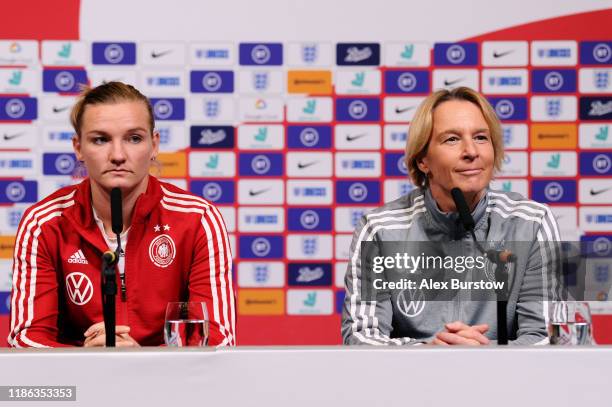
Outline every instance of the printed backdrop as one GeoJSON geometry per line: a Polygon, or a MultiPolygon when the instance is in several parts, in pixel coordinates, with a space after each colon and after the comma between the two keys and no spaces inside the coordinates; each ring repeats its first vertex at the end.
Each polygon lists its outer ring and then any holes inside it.
{"type": "MultiPolygon", "coordinates": [[[[612,10],[591,11],[579,2],[552,13],[547,3],[529,5],[542,20],[526,24],[520,17],[500,16],[498,25],[478,20],[472,27],[463,20],[443,34],[443,25],[422,33],[385,31],[384,20],[399,10],[429,17],[435,10],[393,3],[371,22],[372,32],[340,29],[336,37],[328,27],[301,26],[312,15],[296,6],[279,11],[265,1],[250,19],[297,18],[297,26],[286,32],[266,32],[266,40],[253,35],[254,22],[235,26],[226,34],[203,28],[187,32],[179,26],[188,13],[205,10],[199,2],[186,2],[181,16],[164,17],[164,6],[143,8],[144,2],[126,5],[130,12],[122,13],[110,3],[67,1],[62,6],[37,4],[36,16],[22,3],[0,18],[0,174],[0,333],[5,339],[8,322],[12,256],[16,228],[24,209],[61,186],[78,182],[84,174],[72,152],[69,113],[80,84],[120,80],[134,85],[151,98],[161,139],[160,177],[218,204],[228,225],[235,259],[234,281],[237,294],[239,344],[338,344],[344,275],[353,228],[364,212],[411,191],[402,157],[409,124],[418,103],[434,89],[468,86],[485,93],[502,121],[507,157],[492,187],[515,192],[552,206],[565,240],[595,240],[600,250],[612,252],[612,31],[612,10]],[[155,25],[146,22],[161,20],[178,31],[161,39],[155,25]],[[129,28],[121,28],[125,14],[134,18],[129,28]]],[[[612,341],[612,307],[606,302],[593,303],[598,341],[612,341]]],[[[611,282],[609,261],[589,270],[587,285],[611,282]]],[[[228,10],[218,16],[228,29],[233,11],[244,18],[250,3],[238,0],[247,10],[228,10]]],[[[485,4],[475,0],[457,12],[467,15],[485,4]]],[[[340,16],[342,7],[336,4],[329,13],[340,16]]],[[[592,294],[605,301],[607,291],[592,294]]],[[[500,13],[485,9],[480,15],[500,13]]]]}

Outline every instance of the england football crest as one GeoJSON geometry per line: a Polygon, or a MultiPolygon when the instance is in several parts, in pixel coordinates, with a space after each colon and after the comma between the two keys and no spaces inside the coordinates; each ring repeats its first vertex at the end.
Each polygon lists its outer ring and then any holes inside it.
{"type": "Polygon", "coordinates": [[[166,234],[163,234],[153,239],[149,247],[149,255],[152,262],[157,266],[163,268],[168,267],[172,263],[174,259],[176,254],[176,250],[174,242],[170,236],[166,234]]]}

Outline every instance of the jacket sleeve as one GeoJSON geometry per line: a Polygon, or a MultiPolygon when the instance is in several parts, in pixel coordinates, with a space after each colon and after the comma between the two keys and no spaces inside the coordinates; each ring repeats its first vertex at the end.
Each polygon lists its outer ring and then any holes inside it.
{"type": "Polygon", "coordinates": [[[401,338],[390,338],[390,333],[392,329],[393,310],[390,296],[378,292],[373,286],[373,271],[367,267],[362,267],[361,259],[362,242],[373,241],[372,230],[365,215],[360,221],[354,233],[350,249],[350,256],[345,277],[345,288],[346,292],[343,309],[342,330],[343,343],[347,345],[394,345],[423,344],[422,340],[407,337],[401,338]]]}
{"type": "Polygon", "coordinates": [[[195,239],[193,261],[189,275],[188,287],[190,301],[202,301],[206,302],[209,318],[209,345],[218,346],[235,346],[236,342],[235,329],[235,302],[232,278],[232,256],[225,224],[217,208],[210,204],[203,212],[195,239]]]}
{"type": "Polygon", "coordinates": [[[11,347],[53,347],[72,346],[60,342],[58,338],[58,286],[55,265],[46,244],[49,228],[43,224],[62,213],[45,210],[29,210],[24,215],[19,226],[14,251],[14,259],[12,273],[11,312],[8,342],[11,347]]]}
{"type": "Polygon", "coordinates": [[[536,238],[531,248],[525,273],[518,297],[516,309],[518,326],[517,339],[510,343],[514,345],[541,345],[548,344],[548,306],[549,300],[554,299],[561,287],[560,273],[561,269],[560,256],[560,236],[556,221],[550,209],[546,207],[545,212],[537,229],[536,238]]]}

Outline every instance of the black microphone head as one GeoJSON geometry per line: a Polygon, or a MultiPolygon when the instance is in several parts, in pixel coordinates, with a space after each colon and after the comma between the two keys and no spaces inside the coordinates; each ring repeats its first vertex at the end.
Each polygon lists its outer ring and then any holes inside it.
{"type": "Polygon", "coordinates": [[[451,194],[457,210],[461,222],[463,226],[466,231],[473,230],[475,226],[475,223],[462,191],[456,187],[451,190],[451,194]]]}
{"type": "Polygon", "coordinates": [[[123,229],[122,206],[122,193],[120,188],[116,187],[111,190],[111,217],[112,229],[115,234],[120,234],[123,229]]]}

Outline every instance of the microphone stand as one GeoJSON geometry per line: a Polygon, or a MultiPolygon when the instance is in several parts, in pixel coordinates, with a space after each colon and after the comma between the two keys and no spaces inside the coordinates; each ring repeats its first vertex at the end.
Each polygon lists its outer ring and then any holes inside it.
{"type": "MultiPolygon", "coordinates": [[[[115,337],[116,331],[116,307],[115,302],[117,293],[116,270],[116,266],[119,261],[121,253],[121,241],[120,236],[123,227],[122,208],[122,194],[120,188],[116,187],[111,190],[110,198],[111,204],[111,217],[112,229],[117,237],[117,246],[115,252],[107,251],[102,256],[102,298],[104,322],[106,335],[106,347],[115,347],[116,343],[115,337]]],[[[125,300],[125,283],[124,274],[121,276],[122,286],[122,294],[125,300]]]]}
{"type": "Polygon", "coordinates": [[[508,276],[504,271],[506,263],[516,262],[516,256],[507,250],[490,250],[486,251],[477,240],[474,232],[475,224],[462,191],[458,188],[452,188],[451,194],[459,215],[459,221],[463,226],[464,230],[469,231],[478,250],[496,264],[495,275],[496,281],[503,283],[501,289],[496,289],[497,320],[498,344],[503,345],[508,345],[507,316],[507,309],[508,291],[507,287],[508,281],[508,276]]]}
{"type": "Polygon", "coordinates": [[[102,300],[104,321],[106,337],[106,347],[115,347],[115,341],[116,311],[115,300],[117,292],[116,274],[115,267],[119,257],[111,251],[106,251],[102,257],[102,291],[103,295],[102,300]]]}
{"type": "Polygon", "coordinates": [[[470,229],[469,231],[479,251],[484,254],[490,260],[494,262],[496,266],[495,271],[495,278],[496,282],[502,282],[502,288],[495,290],[496,294],[497,320],[497,343],[500,345],[508,345],[507,317],[508,283],[508,277],[504,270],[506,264],[516,261],[516,256],[507,250],[491,250],[485,251],[477,240],[473,229],[470,229]]]}

